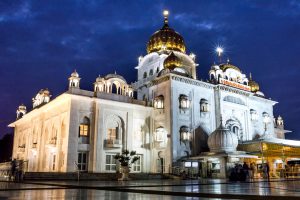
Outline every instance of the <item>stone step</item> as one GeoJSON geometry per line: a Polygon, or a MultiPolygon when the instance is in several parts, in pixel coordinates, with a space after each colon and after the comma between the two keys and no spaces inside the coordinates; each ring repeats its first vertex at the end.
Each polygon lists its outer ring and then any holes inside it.
{"type": "MultiPolygon", "coordinates": [[[[26,172],[24,175],[24,180],[77,180],[78,176],[79,175],[75,172],[71,173],[48,172],[26,172]]],[[[116,180],[121,177],[121,174],[113,173],[80,173],[80,180],[101,180],[105,181],[110,180],[116,180]]],[[[130,173],[128,177],[134,180],[141,180],[160,179],[164,179],[167,177],[165,176],[160,174],[148,173],[130,173]]]]}

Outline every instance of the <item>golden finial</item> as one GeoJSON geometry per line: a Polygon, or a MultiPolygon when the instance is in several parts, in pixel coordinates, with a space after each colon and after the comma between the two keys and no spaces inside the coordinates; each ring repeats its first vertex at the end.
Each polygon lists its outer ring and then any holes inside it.
{"type": "Polygon", "coordinates": [[[164,18],[164,24],[167,25],[168,25],[168,19],[169,11],[168,10],[164,10],[163,12],[164,18]]]}

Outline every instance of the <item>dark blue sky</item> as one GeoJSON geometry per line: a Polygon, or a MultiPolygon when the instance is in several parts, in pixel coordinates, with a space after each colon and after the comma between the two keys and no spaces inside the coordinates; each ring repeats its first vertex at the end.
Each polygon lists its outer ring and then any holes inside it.
{"type": "Polygon", "coordinates": [[[286,128],[293,131],[286,136],[291,139],[300,139],[300,95],[299,91],[300,57],[300,1],[294,0],[261,1],[247,0],[239,1],[235,0],[177,1],[121,1],[53,0],[49,1],[7,0],[1,0],[0,5],[0,87],[1,94],[0,103],[0,136],[13,130],[6,128],[7,124],[15,119],[15,113],[17,106],[21,103],[25,103],[28,109],[32,109],[31,98],[42,88],[49,88],[54,97],[66,90],[68,83],[67,79],[75,67],[82,78],[81,87],[92,90],[92,84],[97,76],[111,73],[115,70],[130,82],[135,81],[137,60],[138,56],[146,54],[146,44],[152,33],[161,28],[163,19],[162,14],[163,9],[168,9],[170,13],[169,22],[171,27],[175,28],[185,39],[187,51],[195,53],[199,64],[198,73],[199,78],[207,79],[209,69],[215,58],[213,51],[216,44],[222,44],[225,48],[225,58],[229,57],[232,63],[240,67],[245,74],[252,72],[253,77],[260,85],[262,91],[269,97],[280,102],[274,108],[274,115],[282,115],[285,121],[286,128]]]}

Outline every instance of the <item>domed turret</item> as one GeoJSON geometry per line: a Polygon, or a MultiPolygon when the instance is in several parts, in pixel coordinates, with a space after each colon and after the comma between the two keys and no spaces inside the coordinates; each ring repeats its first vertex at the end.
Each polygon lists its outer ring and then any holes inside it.
{"type": "Polygon", "coordinates": [[[185,53],[186,48],[185,46],[183,37],[173,29],[169,27],[168,22],[168,11],[164,11],[164,24],[162,28],[154,33],[151,37],[147,45],[147,52],[150,53],[162,50],[173,50],[185,53]]]}
{"type": "Polygon", "coordinates": [[[75,69],[74,71],[69,78],[69,88],[79,88],[80,81],[81,77],[80,79],[79,75],[75,69]]]}
{"type": "Polygon", "coordinates": [[[99,75],[96,79],[96,82],[101,82],[103,78],[99,75]]]}
{"type": "Polygon", "coordinates": [[[71,75],[71,77],[74,77],[78,78],[79,76],[79,75],[75,69],[74,71],[71,75]]]}
{"type": "Polygon", "coordinates": [[[236,70],[241,73],[241,71],[238,67],[231,64],[230,65],[228,61],[227,63],[223,64],[220,64],[219,67],[222,71],[226,71],[228,69],[232,69],[236,70]]]}
{"type": "Polygon", "coordinates": [[[173,70],[177,67],[181,67],[182,66],[182,62],[181,59],[176,56],[173,51],[172,51],[169,56],[165,59],[163,64],[165,69],[168,69],[173,70]]]}
{"type": "Polygon", "coordinates": [[[249,85],[252,93],[253,92],[258,92],[260,88],[258,83],[253,80],[252,81],[252,76],[250,72],[250,76],[249,85]]]}
{"type": "Polygon", "coordinates": [[[124,81],[124,83],[127,83],[125,78],[123,76],[119,75],[115,72],[114,74],[107,74],[104,78],[105,80],[114,79],[112,78],[122,79],[120,80],[124,81]]]}
{"type": "Polygon", "coordinates": [[[21,104],[18,108],[16,114],[17,112],[17,119],[19,119],[23,117],[27,112],[26,106],[23,104],[21,104]]]}
{"type": "Polygon", "coordinates": [[[208,145],[211,152],[231,152],[236,151],[236,150],[238,143],[238,138],[236,134],[232,132],[228,129],[223,126],[221,121],[221,123],[220,125],[213,133],[212,132],[208,138],[208,145]]]}

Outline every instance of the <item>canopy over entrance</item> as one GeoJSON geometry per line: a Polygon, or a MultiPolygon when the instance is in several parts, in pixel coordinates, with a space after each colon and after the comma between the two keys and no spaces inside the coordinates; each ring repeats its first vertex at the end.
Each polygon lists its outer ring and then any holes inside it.
{"type": "Polygon", "coordinates": [[[268,139],[264,139],[249,141],[244,142],[240,144],[239,144],[237,149],[241,151],[245,151],[250,154],[259,156],[268,157],[278,157],[285,158],[287,157],[300,158],[300,141],[291,140],[279,139],[275,138],[272,138],[268,139]]]}

